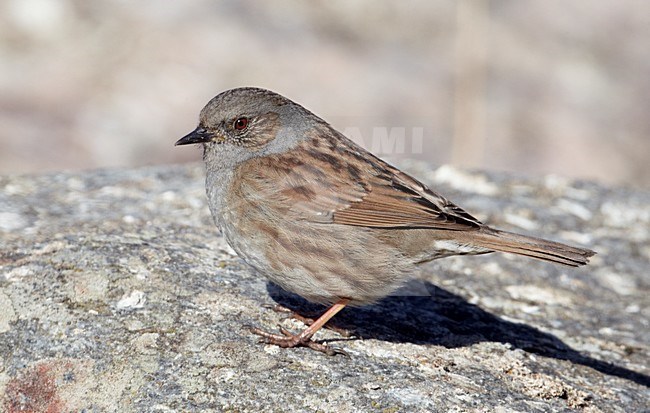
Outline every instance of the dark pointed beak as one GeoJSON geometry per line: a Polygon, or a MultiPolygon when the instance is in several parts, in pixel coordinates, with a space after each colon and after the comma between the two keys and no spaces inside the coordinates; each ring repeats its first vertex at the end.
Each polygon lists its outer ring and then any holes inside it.
{"type": "Polygon", "coordinates": [[[211,141],[213,137],[213,134],[198,126],[196,129],[180,139],[175,143],[175,146],[193,144],[201,143],[205,143],[211,141]]]}

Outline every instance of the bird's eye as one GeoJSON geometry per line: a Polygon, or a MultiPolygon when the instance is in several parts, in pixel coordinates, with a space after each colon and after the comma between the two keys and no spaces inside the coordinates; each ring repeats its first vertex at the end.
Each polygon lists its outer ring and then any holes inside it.
{"type": "Polygon", "coordinates": [[[246,129],[249,123],[249,119],[245,117],[240,117],[234,121],[233,128],[240,131],[246,129]]]}

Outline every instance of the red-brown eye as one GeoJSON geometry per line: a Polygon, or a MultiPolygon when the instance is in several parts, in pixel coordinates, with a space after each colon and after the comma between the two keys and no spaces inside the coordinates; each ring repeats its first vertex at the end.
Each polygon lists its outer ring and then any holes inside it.
{"type": "Polygon", "coordinates": [[[241,118],[236,119],[234,123],[234,128],[237,130],[241,130],[239,131],[246,129],[249,123],[249,122],[248,118],[244,117],[239,117],[241,118]]]}

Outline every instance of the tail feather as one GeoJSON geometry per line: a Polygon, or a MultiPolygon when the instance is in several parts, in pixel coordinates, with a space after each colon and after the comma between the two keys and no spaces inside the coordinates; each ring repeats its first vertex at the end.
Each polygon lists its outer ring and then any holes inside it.
{"type": "Polygon", "coordinates": [[[587,264],[591,256],[595,255],[594,251],[587,249],[569,246],[561,243],[504,231],[490,229],[482,229],[474,238],[476,245],[485,248],[496,251],[511,253],[526,256],[570,266],[577,267],[587,264]]]}

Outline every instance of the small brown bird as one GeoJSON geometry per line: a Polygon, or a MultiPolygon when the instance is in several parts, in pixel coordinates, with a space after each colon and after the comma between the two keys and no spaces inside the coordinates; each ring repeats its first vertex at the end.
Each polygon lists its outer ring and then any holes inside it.
{"type": "Polygon", "coordinates": [[[414,178],[376,157],[341,134],[320,118],[298,104],[273,92],[257,88],[238,88],[223,92],[211,100],[201,111],[199,127],[178,141],[176,145],[203,143],[203,157],[207,169],[206,186],[209,206],[213,217],[229,244],[246,263],[278,285],[311,301],[332,305],[325,313],[301,333],[293,334],[285,330],[276,335],[252,327],[252,332],[261,336],[264,342],[286,347],[305,346],[333,355],[334,350],[311,339],[315,332],[345,306],[369,304],[390,294],[407,280],[417,264],[452,255],[473,255],[499,251],[522,255],[571,266],[585,265],[594,251],[490,228],[414,178]]]}

